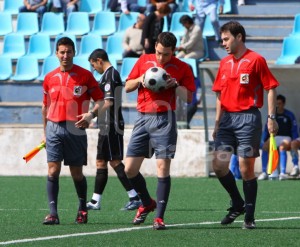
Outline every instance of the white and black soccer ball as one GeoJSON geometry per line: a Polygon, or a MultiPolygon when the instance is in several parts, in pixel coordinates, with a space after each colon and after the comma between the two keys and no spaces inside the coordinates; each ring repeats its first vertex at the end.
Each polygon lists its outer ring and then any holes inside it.
{"type": "Polygon", "coordinates": [[[166,71],[162,68],[158,67],[151,67],[146,71],[144,79],[145,87],[149,89],[154,92],[159,92],[165,89],[169,76],[166,71]]]}

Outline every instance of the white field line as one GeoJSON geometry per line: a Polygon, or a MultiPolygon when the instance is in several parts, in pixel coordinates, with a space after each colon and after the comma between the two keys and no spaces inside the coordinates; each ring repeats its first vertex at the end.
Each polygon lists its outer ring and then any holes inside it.
{"type": "MultiPolygon", "coordinates": [[[[26,239],[14,240],[2,242],[0,242],[0,245],[4,245],[32,242],[50,240],[54,239],[58,239],[74,237],[82,236],[95,235],[108,234],[122,232],[127,232],[146,229],[148,228],[152,228],[152,226],[144,226],[142,227],[118,228],[116,229],[107,230],[92,232],[79,233],[71,234],[60,235],[44,237],[32,238],[26,239]]],[[[167,225],[168,228],[173,227],[184,226],[205,225],[220,224],[219,220],[216,222],[207,222],[191,223],[175,224],[167,225]]],[[[300,217],[287,217],[283,218],[260,219],[256,220],[256,222],[263,222],[278,221],[295,220],[299,220],[300,218],[300,217]]],[[[235,221],[237,223],[242,222],[244,221],[235,221]]]]}

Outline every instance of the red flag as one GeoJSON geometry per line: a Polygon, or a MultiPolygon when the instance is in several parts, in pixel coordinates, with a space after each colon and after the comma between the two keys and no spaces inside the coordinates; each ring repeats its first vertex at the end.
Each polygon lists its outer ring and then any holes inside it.
{"type": "Polygon", "coordinates": [[[276,144],[275,138],[273,134],[270,135],[269,146],[269,152],[268,167],[268,171],[267,171],[269,175],[273,173],[273,171],[275,171],[277,167],[279,159],[279,155],[276,144]]]}
{"type": "Polygon", "coordinates": [[[24,155],[23,159],[27,162],[26,163],[32,159],[41,149],[45,148],[45,144],[43,141],[42,143],[34,148],[25,155],[24,155]]]}

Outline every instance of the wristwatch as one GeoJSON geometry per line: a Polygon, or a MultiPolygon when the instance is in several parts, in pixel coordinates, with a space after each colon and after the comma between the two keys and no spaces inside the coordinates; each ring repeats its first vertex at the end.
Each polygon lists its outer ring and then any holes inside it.
{"type": "Polygon", "coordinates": [[[268,118],[272,119],[270,120],[275,120],[276,119],[276,115],[275,114],[271,114],[267,116],[269,117],[268,118]]]}
{"type": "Polygon", "coordinates": [[[89,112],[92,114],[92,118],[95,118],[97,115],[92,111],[89,112]]]}

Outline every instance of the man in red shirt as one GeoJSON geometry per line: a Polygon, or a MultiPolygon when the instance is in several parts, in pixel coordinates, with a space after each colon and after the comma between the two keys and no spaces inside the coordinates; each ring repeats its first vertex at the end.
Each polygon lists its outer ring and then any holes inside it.
{"type": "Polygon", "coordinates": [[[223,45],[229,55],[221,60],[219,69],[212,90],[216,92],[216,119],[213,135],[215,143],[215,148],[213,164],[213,168],[219,180],[222,185],[230,195],[232,205],[228,210],[229,212],[221,222],[221,224],[226,225],[231,223],[240,215],[245,213],[243,229],[252,229],[256,228],[254,216],[257,193],[257,182],[254,170],[255,158],[259,156],[259,149],[262,131],[262,126],[261,115],[259,110],[263,105],[263,90],[266,90],[268,95],[268,127],[269,133],[276,134],[278,130],[278,125],[275,118],[276,106],[276,88],[279,84],[268,68],[265,59],[258,54],[246,48],[245,43],[246,34],[243,26],[239,22],[231,21],[222,26],[220,30],[223,45]],[[242,198],[237,187],[234,176],[229,169],[229,163],[232,152],[239,156],[240,168],[243,180],[243,188],[245,199],[242,198]]]}
{"type": "Polygon", "coordinates": [[[140,206],[134,219],[133,224],[138,225],[144,222],[148,214],[157,207],[156,216],[154,220],[153,228],[157,230],[161,230],[165,229],[164,216],[169,196],[171,183],[170,174],[170,164],[175,155],[177,136],[176,119],[174,111],[176,107],[176,97],[178,96],[186,102],[191,102],[192,96],[192,92],[195,91],[194,78],[191,70],[187,64],[173,56],[176,45],[176,38],[171,32],[164,32],[159,34],[155,49],[157,53],[142,55],[134,66],[126,81],[125,88],[126,92],[138,91],[137,105],[138,115],[127,150],[127,154],[125,164],[125,171],[132,185],[139,195],[143,205],[140,206]],[[158,179],[157,190],[157,202],[151,198],[147,189],[145,180],[139,171],[144,158],[150,158],[155,152],[157,163],[157,175],[158,179]],[[145,88],[144,81],[144,74],[150,67],[159,67],[164,68],[171,77],[167,82],[166,89],[157,93],[145,88]]]}
{"type": "Polygon", "coordinates": [[[46,145],[48,168],[47,190],[50,213],[44,220],[43,224],[48,225],[60,224],[57,209],[57,202],[59,187],[59,177],[61,169],[61,164],[64,159],[64,165],[69,166],[79,200],[79,204],[78,213],[75,222],[79,224],[83,223],[87,223],[87,210],[86,206],[87,188],[87,184],[86,179],[82,172],[83,165],[87,165],[87,136],[84,128],[87,127],[90,120],[95,117],[103,98],[103,94],[98,85],[91,72],[73,64],[73,58],[75,54],[75,47],[73,42],[70,38],[64,37],[59,39],[56,45],[56,55],[60,62],[60,66],[46,75],[43,85],[44,93],[42,111],[44,127],[44,136],[43,140],[46,141],[46,145]],[[87,114],[91,97],[96,103],[94,109],[87,114]]]}

